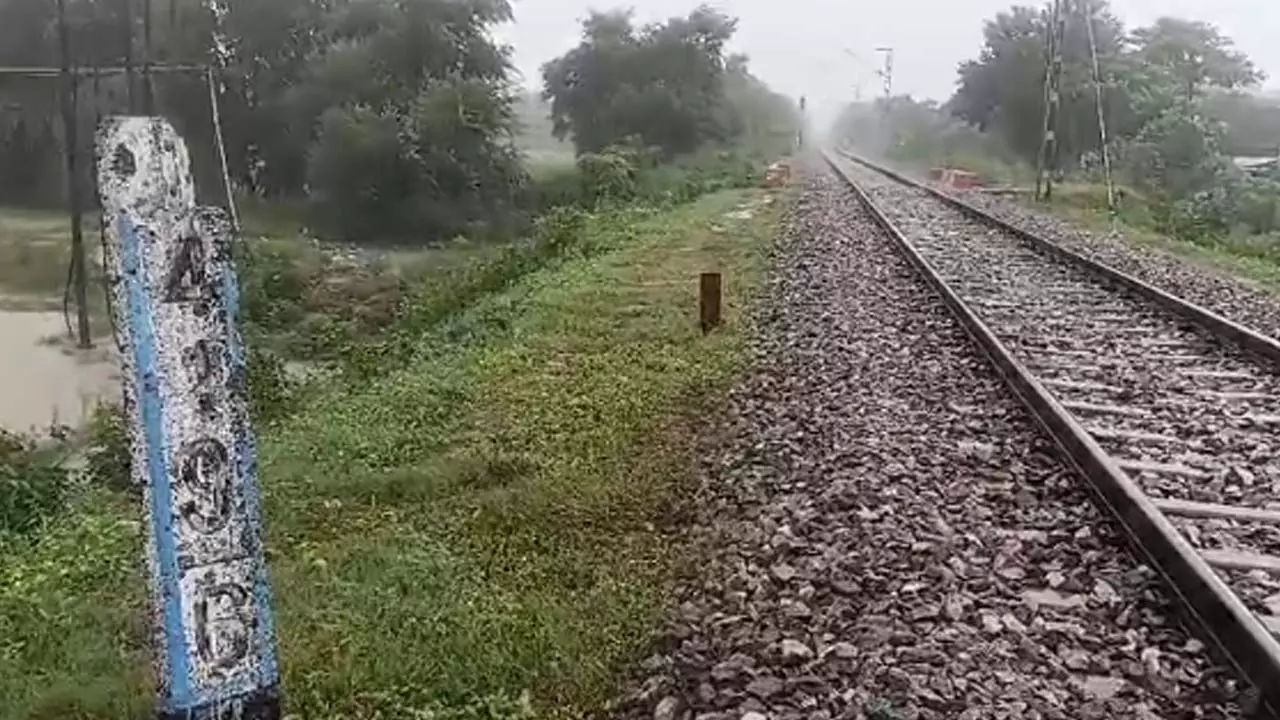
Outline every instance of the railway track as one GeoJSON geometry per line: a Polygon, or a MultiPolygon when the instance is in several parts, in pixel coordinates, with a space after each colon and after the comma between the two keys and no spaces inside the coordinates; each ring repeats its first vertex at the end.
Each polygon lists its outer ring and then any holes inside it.
{"type": "Polygon", "coordinates": [[[1280,459],[1280,343],[1005,223],[965,203],[858,157],[827,155],[827,162],[851,187],[913,265],[938,292],[1012,388],[1089,484],[1097,500],[1120,523],[1137,555],[1160,573],[1199,636],[1254,688],[1258,716],[1276,718],[1280,709],[1280,459]]]}

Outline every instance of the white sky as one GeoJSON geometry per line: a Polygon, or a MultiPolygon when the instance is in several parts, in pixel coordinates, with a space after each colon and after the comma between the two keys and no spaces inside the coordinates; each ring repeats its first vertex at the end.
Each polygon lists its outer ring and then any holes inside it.
{"type": "MultiPolygon", "coordinates": [[[[881,63],[873,48],[885,45],[895,47],[894,87],[897,91],[944,101],[952,92],[957,64],[978,54],[984,20],[1016,3],[1006,0],[716,0],[710,4],[740,19],[733,50],[749,54],[753,71],[777,90],[793,96],[807,95],[813,113],[826,117],[853,95],[858,84],[865,96],[881,92],[880,82],[869,65],[881,63]],[[862,63],[843,52],[846,47],[863,58],[862,63]]],[[[514,46],[516,63],[529,87],[539,86],[541,64],[577,44],[580,19],[592,8],[634,7],[641,22],[685,14],[697,4],[697,0],[592,0],[513,0],[517,22],[498,30],[496,36],[514,46]]],[[[1129,28],[1146,24],[1163,14],[1213,22],[1272,77],[1280,75],[1280,0],[1112,0],[1112,7],[1129,28]]],[[[1275,77],[1267,85],[1280,86],[1280,77],[1275,77]]]]}

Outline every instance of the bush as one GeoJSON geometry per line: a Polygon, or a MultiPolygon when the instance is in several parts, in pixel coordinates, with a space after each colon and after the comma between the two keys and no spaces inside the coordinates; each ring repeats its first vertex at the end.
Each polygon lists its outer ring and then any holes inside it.
{"type": "Polygon", "coordinates": [[[451,78],[424,85],[413,98],[380,106],[333,107],[323,113],[308,165],[309,200],[306,219],[321,237],[363,244],[422,244],[439,242],[458,235],[500,236],[514,227],[516,190],[526,181],[518,153],[504,132],[510,100],[500,90],[479,79],[451,78]]]}
{"type": "Polygon", "coordinates": [[[93,484],[124,492],[137,492],[141,489],[134,483],[131,474],[132,459],[128,426],[123,409],[119,404],[102,402],[97,405],[89,418],[85,432],[86,446],[87,477],[93,484]]]}
{"type": "Polygon", "coordinates": [[[318,271],[318,264],[314,259],[306,257],[302,246],[295,242],[265,241],[239,244],[237,248],[237,270],[241,292],[241,302],[244,321],[266,329],[280,329],[295,326],[302,321],[305,315],[303,304],[309,287],[313,284],[318,271]]]}
{"type": "Polygon", "coordinates": [[[580,170],[575,164],[550,171],[532,180],[524,186],[521,192],[520,205],[529,213],[536,216],[557,207],[579,206],[584,204],[584,184],[580,170]]]}
{"type": "Polygon", "coordinates": [[[54,457],[38,448],[33,440],[0,429],[0,533],[27,534],[33,533],[62,509],[70,485],[68,472],[54,457]]]}
{"type": "Polygon", "coordinates": [[[635,153],[619,148],[610,148],[600,153],[584,153],[578,157],[577,164],[583,189],[582,197],[588,207],[594,207],[613,202],[623,202],[633,199],[637,193],[637,165],[635,153]]]}
{"type": "Polygon", "coordinates": [[[1280,227],[1280,184],[1270,179],[1248,179],[1242,183],[1236,202],[1235,215],[1236,224],[1242,226],[1247,232],[1255,234],[1268,234],[1280,227]]]}
{"type": "Polygon", "coordinates": [[[292,382],[288,375],[284,359],[268,350],[250,346],[246,353],[246,380],[251,419],[259,423],[269,423],[288,414],[295,406],[295,397],[292,382]]]}

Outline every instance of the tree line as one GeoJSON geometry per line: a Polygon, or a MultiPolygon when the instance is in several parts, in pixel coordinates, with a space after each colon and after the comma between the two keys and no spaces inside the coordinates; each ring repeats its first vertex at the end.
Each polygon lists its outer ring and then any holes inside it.
{"type": "MultiPolygon", "coordinates": [[[[1097,98],[1099,91],[1110,151],[1121,181],[1148,196],[1171,228],[1190,232],[1225,231],[1242,222],[1255,232],[1267,232],[1277,225],[1274,197],[1280,194],[1279,178],[1244,177],[1230,161],[1230,155],[1275,155],[1280,152],[1280,104],[1251,93],[1266,76],[1218,27],[1197,20],[1163,17],[1146,27],[1127,28],[1105,0],[1078,0],[1068,5],[1062,44],[1061,102],[1056,155],[1050,162],[1055,173],[1096,173],[1103,148],[1097,98]]],[[[945,137],[969,147],[973,152],[1034,166],[1040,161],[1045,106],[1046,46],[1051,20],[1050,7],[1015,6],[985,22],[980,53],[958,67],[956,93],[943,105],[925,105],[907,98],[894,98],[895,112],[905,120],[890,141],[876,121],[884,108],[848,107],[837,127],[842,135],[881,133],[880,142],[901,145],[906,142],[939,145],[945,137]]]]}
{"type": "MultiPolygon", "coordinates": [[[[493,40],[488,30],[513,18],[508,0],[151,0],[66,0],[75,64],[83,68],[121,65],[130,49],[137,60],[142,37],[149,37],[156,62],[212,63],[217,66],[226,152],[231,179],[243,191],[266,199],[301,203],[312,228],[322,235],[354,240],[370,237],[420,242],[512,231],[529,214],[530,178],[515,141],[521,130],[517,109],[521,97],[509,47],[493,40]]],[[[706,7],[639,28],[625,12],[596,13],[583,23],[581,44],[543,68],[543,94],[550,103],[554,130],[583,154],[625,144],[666,160],[710,146],[729,147],[794,135],[797,119],[790,100],[772,92],[749,73],[745,59],[725,54],[736,20],[706,7]]],[[[63,193],[58,84],[48,78],[0,77],[0,203],[57,204],[63,193]]],[[[155,107],[175,122],[193,149],[197,181],[202,188],[218,188],[207,88],[198,73],[153,75],[155,107]]],[[[0,66],[56,66],[59,61],[55,4],[44,0],[0,0],[0,66]]],[[[104,75],[79,82],[81,137],[89,138],[98,112],[123,112],[129,92],[121,75],[104,75]]]]}

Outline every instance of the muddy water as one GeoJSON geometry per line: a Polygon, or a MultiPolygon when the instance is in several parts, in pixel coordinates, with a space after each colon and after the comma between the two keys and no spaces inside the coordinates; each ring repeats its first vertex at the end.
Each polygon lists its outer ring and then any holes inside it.
{"type": "Polygon", "coordinates": [[[67,338],[64,318],[60,312],[0,311],[0,426],[8,430],[46,432],[51,424],[78,425],[99,399],[118,400],[121,390],[113,343],[109,336],[98,340],[96,349],[86,351],[77,350],[67,338]]]}

